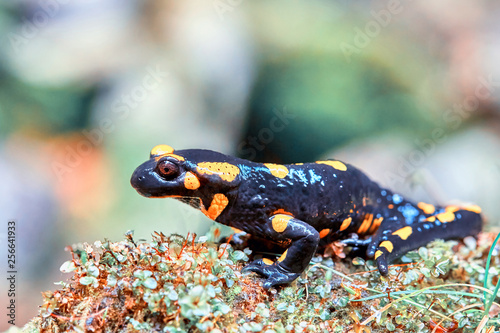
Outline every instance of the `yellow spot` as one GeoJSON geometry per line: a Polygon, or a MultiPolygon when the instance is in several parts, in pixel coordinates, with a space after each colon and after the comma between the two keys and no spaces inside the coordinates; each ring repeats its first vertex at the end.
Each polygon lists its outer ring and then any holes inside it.
{"type": "Polygon", "coordinates": [[[386,241],[382,242],[379,246],[379,247],[383,247],[387,249],[388,252],[392,252],[393,248],[393,243],[390,241],[386,241]]]}
{"type": "Polygon", "coordinates": [[[233,181],[240,172],[240,169],[236,166],[226,162],[202,162],[197,165],[197,169],[200,174],[214,175],[218,175],[222,179],[228,182],[233,181]]]}
{"type": "Polygon", "coordinates": [[[379,217],[379,218],[373,220],[373,223],[371,227],[370,228],[369,232],[372,233],[373,233],[378,229],[384,218],[383,217],[379,217]]]}
{"type": "Polygon", "coordinates": [[[156,156],[172,153],[174,152],[174,150],[171,146],[167,145],[157,145],[152,149],[150,153],[151,157],[156,156]]]}
{"type": "Polygon", "coordinates": [[[172,157],[180,161],[184,161],[185,159],[184,157],[176,154],[171,153],[167,153],[167,154],[160,155],[155,157],[156,162],[157,161],[164,157],[172,157]]]}
{"type": "Polygon", "coordinates": [[[374,256],[374,258],[375,260],[383,254],[383,252],[379,250],[377,250],[374,256]]]}
{"type": "Polygon", "coordinates": [[[293,216],[293,214],[289,212],[284,210],[284,209],[281,208],[276,210],[270,215],[282,214],[289,215],[289,216],[293,216]]]}
{"type": "Polygon", "coordinates": [[[433,222],[437,219],[436,218],[435,216],[430,216],[432,217],[428,217],[425,221],[433,222]]]}
{"type": "Polygon", "coordinates": [[[450,206],[445,207],[445,211],[451,212],[453,213],[463,208],[454,205],[450,205],[450,206]]]}
{"type": "Polygon", "coordinates": [[[229,201],[227,197],[224,194],[218,193],[216,194],[215,194],[208,209],[209,210],[204,211],[205,215],[213,220],[214,220],[220,215],[227,205],[229,201]]]}
{"type": "Polygon", "coordinates": [[[263,258],[262,260],[264,264],[269,265],[273,265],[274,262],[271,260],[267,258],[263,258]]]}
{"type": "Polygon", "coordinates": [[[435,211],[435,206],[431,204],[429,204],[422,202],[420,202],[416,205],[426,214],[433,214],[435,211]]]}
{"type": "Polygon", "coordinates": [[[283,232],[286,228],[290,219],[292,218],[291,216],[280,214],[276,215],[272,218],[272,225],[273,229],[277,232],[283,232]]]}
{"type": "Polygon", "coordinates": [[[474,212],[478,214],[480,214],[482,210],[481,209],[479,206],[475,205],[470,205],[465,207],[464,208],[464,209],[470,211],[474,212]]]}
{"type": "Polygon", "coordinates": [[[325,164],[330,166],[336,169],[341,171],[345,171],[347,170],[347,166],[343,163],[339,161],[318,161],[315,163],[321,164],[325,164]]]}
{"type": "Polygon", "coordinates": [[[340,227],[340,231],[342,231],[348,228],[352,221],[352,218],[350,217],[348,218],[343,221],[341,226],[340,227]]]}
{"type": "Polygon", "coordinates": [[[187,189],[191,190],[195,190],[199,188],[200,187],[200,183],[198,179],[195,174],[191,172],[187,172],[185,175],[184,181],[184,185],[187,189]]]}
{"type": "Polygon", "coordinates": [[[319,234],[320,238],[324,238],[325,237],[330,233],[330,229],[324,229],[320,231],[319,234]]]}
{"type": "Polygon", "coordinates": [[[305,163],[296,163],[293,165],[303,165],[305,163]]]}
{"type": "Polygon", "coordinates": [[[400,237],[402,240],[406,240],[412,233],[412,227],[408,226],[406,226],[392,233],[392,235],[396,235],[400,237]]]}
{"type": "Polygon", "coordinates": [[[234,227],[230,227],[233,231],[235,233],[240,233],[243,231],[234,227]]]}
{"type": "Polygon", "coordinates": [[[284,261],[286,259],[287,253],[288,250],[286,250],[281,256],[278,260],[280,262],[284,261]]]}
{"type": "Polygon", "coordinates": [[[358,234],[362,234],[366,232],[370,227],[371,223],[373,219],[373,214],[367,214],[364,218],[363,222],[362,223],[357,232],[358,234]]]}
{"type": "Polygon", "coordinates": [[[264,163],[264,164],[270,171],[272,175],[279,178],[283,178],[287,176],[289,171],[288,170],[285,166],[276,164],[268,163],[264,163]]]}
{"type": "Polygon", "coordinates": [[[436,218],[440,220],[439,221],[444,222],[446,222],[444,223],[454,221],[455,217],[454,213],[450,212],[445,212],[443,213],[438,214],[437,213],[436,218]]]}

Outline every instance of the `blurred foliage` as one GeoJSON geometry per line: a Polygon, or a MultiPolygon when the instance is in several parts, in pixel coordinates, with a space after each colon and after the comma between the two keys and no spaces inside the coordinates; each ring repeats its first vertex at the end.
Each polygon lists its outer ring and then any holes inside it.
{"type": "Polygon", "coordinates": [[[91,112],[89,105],[92,101],[93,96],[92,92],[74,87],[65,88],[36,86],[25,83],[9,75],[4,71],[0,71],[0,134],[5,137],[16,131],[29,131],[36,134],[52,134],[65,133],[83,129],[89,125],[89,116],[91,112]]]}
{"type": "Polygon", "coordinates": [[[339,54],[316,54],[312,53],[293,57],[282,57],[263,65],[251,99],[247,126],[243,139],[254,136],[261,143],[262,149],[249,143],[239,150],[240,156],[256,160],[289,163],[314,160],[333,147],[337,147],[353,139],[360,139],[378,135],[392,131],[405,131],[408,136],[423,135],[432,125],[428,110],[423,110],[409,83],[399,82],[391,75],[391,69],[379,63],[366,61],[357,61],[347,66],[344,57],[339,54]],[[263,129],[269,128],[277,113],[290,113],[289,125],[280,120],[279,126],[284,128],[277,131],[271,131],[275,139],[268,140],[268,133],[263,133],[263,129]],[[248,153],[252,147],[255,154],[248,153]]]}

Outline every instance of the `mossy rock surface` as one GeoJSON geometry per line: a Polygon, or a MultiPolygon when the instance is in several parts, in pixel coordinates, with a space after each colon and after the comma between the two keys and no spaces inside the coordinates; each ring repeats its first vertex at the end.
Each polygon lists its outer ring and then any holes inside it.
{"type": "MultiPolygon", "coordinates": [[[[450,332],[460,328],[464,332],[474,332],[482,318],[483,290],[457,284],[483,285],[485,262],[495,234],[483,233],[478,239],[468,238],[464,242],[448,241],[435,241],[427,247],[409,253],[392,267],[388,278],[382,278],[375,268],[374,262],[361,259],[344,259],[343,248],[335,243],[322,255],[316,255],[307,271],[291,285],[266,290],[262,288],[262,279],[254,274],[242,275],[241,268],[255,255],[248,249],[236,249],[228,244],[215,244],[213,234],[196,239],[194,235],[184,236],[155,233],[150,242],[135,240],[129,231],[122,242],[98,241],[92,245],[82,244],[71,248],[72,259],[62,264],[61,271],[74,273],[68,282],[59,282],[61,289],[45,292],[40,312],[23,330],[29,332],[322,332],[430,332],[442,320],[438,332],[450,332]]],[[[492,257],[488,289],[493,290],[499,273],[500,258],[497,250],[492,257]]],[[[486,328],[499,325],[498,308],[495,304],[491,309],[486,328]]]]}

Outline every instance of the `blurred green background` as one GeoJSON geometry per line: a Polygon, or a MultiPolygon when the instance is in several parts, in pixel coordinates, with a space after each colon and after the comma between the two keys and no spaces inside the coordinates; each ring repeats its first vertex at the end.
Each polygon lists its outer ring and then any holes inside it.
{"type": "MultiPolygon", "coordinates": [[[[153,231],[204,234],[212,224],[204,215],[175,200],[141,198],[128,183],[133,170],[146,159],[152,146],[165,143],[176,148],[207,148],[253,160],[282,163],[305,162],[334,156],[362,168],[375,180],[413,199],[438,203],[473,202],[482,206],[490,228],[500,223],[500,65],[500,4],[492,1],[442,1],[438,2],[356,1],[167,1],[102,0],[96,1],[21,0],[0,3],[0,174],[0,215],[4,227],[9,219],[17,220],[18,296],[17,324],[22,325],[36,314],[42,291],[56,288],[53,282],[68,278],[58,268],[70,256],[64,249],[65,245],[106,239],[119,240],[127,230],[133,229],[137,239],[148,239],[153,231]]],[[[0,232],[2,259],[6,250],[5,226],[0,232]]],[[[5,292],[0,293],[2,308],[9,301],[5,292]]],[[[8,328],[3,319],[0,329],[8,328]]]]}

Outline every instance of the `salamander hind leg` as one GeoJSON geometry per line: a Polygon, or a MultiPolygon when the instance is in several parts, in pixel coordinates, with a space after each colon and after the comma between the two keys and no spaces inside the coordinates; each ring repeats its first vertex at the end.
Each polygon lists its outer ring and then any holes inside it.
{"type": "Polygon", "coordinates": [[[376,260],[379,271],[384,276],[388,274],[388,266],[391,261],[403,255],[409,251],[421,247],[434,240],[439,239],[446,239],[460,238],[479,233],[482,225],[482,219],[479,213],[468,209],[449,206],[438,210],[432,216],[424,217],[413,223],[407,224],[398,219],[393,221],[385,225],[383,223],[369,246],[367,252],[367,256],[376,260]]]}
{"type": "Polygon", "coordinates": [[[291,216],[282,214],[277,214],[269,218],[265,226],[264,231],[267,237],[277,242],[291,242],[288,248],[277,261],[274,262],[267,258],[256,260],[246,266],[243,271],[250,271],[255,272],[266,277],[263,287],[267,289],[273,286],[289,283],[295,280],[306,268],[317,249],[320,237],[318,232],[308,224],[291,216]]]}

